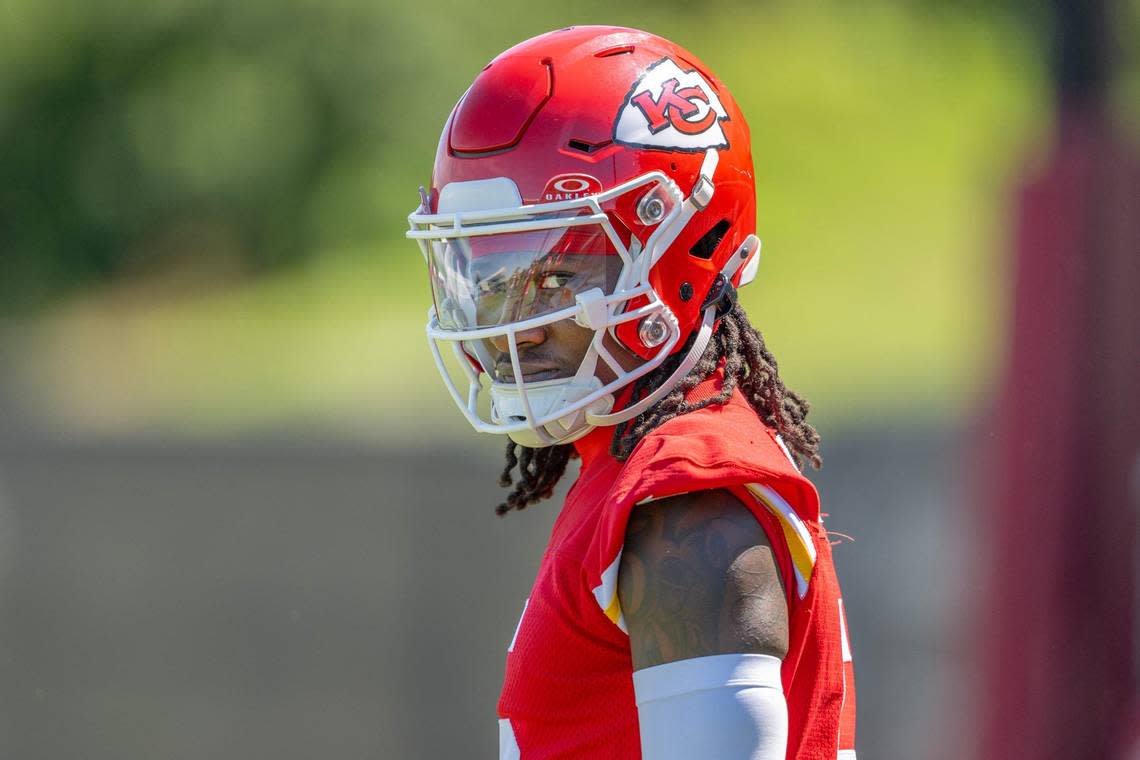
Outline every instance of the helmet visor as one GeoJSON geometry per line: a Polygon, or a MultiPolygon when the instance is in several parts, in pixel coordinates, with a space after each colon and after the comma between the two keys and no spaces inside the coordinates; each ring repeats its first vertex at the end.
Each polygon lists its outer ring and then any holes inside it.
{"type": "Polygon", "coordinates": [[[429,240],[428,259],[431,285],[440,327],[447,330],[460,330],[503,325],[545,315],[574,306],[577,294],[595,288],[612,293],[622,268],[622,261],[609,236],[599,224],[589,224],[518,232],[429,240]]]}

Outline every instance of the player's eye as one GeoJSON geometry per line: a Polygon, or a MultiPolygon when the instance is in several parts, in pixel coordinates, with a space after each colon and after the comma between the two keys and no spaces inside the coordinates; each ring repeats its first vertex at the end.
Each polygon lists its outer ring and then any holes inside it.
{"type": "Polygon", "coordinates": [[[563,272],[557,272],[553,273],[547,273],[541,276],[538,283],[539,289],[560,289],[566,286],[573,278],[573,273],[563,272]]]}

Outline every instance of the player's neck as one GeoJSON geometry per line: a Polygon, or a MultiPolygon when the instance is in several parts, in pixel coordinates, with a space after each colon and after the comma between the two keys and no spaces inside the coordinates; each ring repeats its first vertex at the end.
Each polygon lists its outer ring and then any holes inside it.
{"type": "Polygon", "coordinates": [[[600,458],[608,454],[614,430],[612,426],[595,428],[585,436],[572,443],[579,454],[582,463],[581,467],[583,471],[600,458]]]}

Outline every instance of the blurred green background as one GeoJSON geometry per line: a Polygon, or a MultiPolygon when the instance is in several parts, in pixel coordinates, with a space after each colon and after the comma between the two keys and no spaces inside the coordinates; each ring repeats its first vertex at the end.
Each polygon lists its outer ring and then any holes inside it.
{"type": "Polygon", "coordinates": [[[1050,128],[1042,22],[1031,4],[906,2],[578,3],[571,9],[523,2],[402,4],[359,0],[96,2],[9,0],[0,5],[0,304],[9,391],[25,424],[77,434],[232,435],[294,427],[362,437],[459,432],[463,427],[436,379],[421,334],[428,298],[421,257],[402,235],[447,113],[481,65],[518,39],[575,22],[641,26],[678,41],[704,58],[734,92],[752,128],[764,256],[759,280],[742,296],[793,385],[813,401],[818,424],[843,427],[871,416],[953,420],[985,393],[1000,347],[1009,189],[1050,128]]]}

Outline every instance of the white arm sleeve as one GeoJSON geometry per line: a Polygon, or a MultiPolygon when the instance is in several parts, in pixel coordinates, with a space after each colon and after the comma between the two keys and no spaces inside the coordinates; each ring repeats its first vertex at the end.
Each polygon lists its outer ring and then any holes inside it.
{"type": "Polygon", "coordinates": [[[635,671],[633,677],[639,717],[643,760],[692,760],[696,758],[716,758],[726,760],[784,760],[787,746],[788,716],[780,675],[781,661],[774,656],[755,654],[727,654],[683,660],[635,671]]]}

